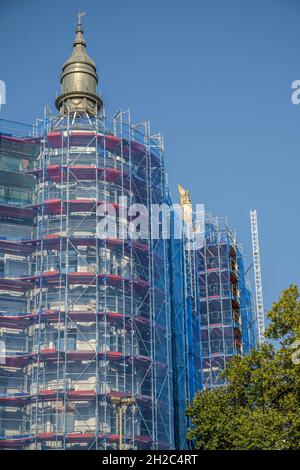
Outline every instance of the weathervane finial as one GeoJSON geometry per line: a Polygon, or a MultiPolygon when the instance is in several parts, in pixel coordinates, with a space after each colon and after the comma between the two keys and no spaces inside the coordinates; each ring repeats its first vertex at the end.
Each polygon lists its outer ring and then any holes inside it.
{"type": "Polygon", "coordinates": [[[78,26],[80,26],[82,24],[81,19],[82,17],[86,15],[86,12],[82,12],[79,10],[77,17],[78,15],[78,26]]]}

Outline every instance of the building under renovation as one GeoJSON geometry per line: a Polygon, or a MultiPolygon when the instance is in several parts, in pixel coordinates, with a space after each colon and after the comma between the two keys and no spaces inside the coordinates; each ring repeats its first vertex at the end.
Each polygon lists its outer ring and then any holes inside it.
{"type": "Polygon", "coordinates": [[[245,279],[242,254],[234,234],[206,213],[202,241],[196,250],[190,250],[186,240],[166,240],[159,228],[158,236],[152,236],[150,219],[149,236],[139,239],[124,237],[124,230],[131,219],[120,202],[143,205],[151,213],[152,204],[170,203],[164,166],[162,136],[152,133],[148,122],[132,124],[129,112],[118,112],[109,123],[106,117],[102,100],[97,94],[98,75],[93,60],[87,55],[82,26],[79,18],[72,54],[63,66],[61,76],[61,94],[56,100],[58,115],[53,116],[47,108],[42,120],[32,127],[2,120],[0,132],[0,342],[2,353],[0,357],[0,447],[10,449],[159,449],[186,448],[185,435],[187,425],[184,411],[187,403],[199,389],[223,384],[222,371],[230,357],[248,352],[255,343],[251,297],[245,279]],[[108,237],[98,237],[97,229],[105,214],[98,209],[107,206],[114,211],[117,224],[108,237]]]}
{"type": "Polygon", "coordinates": [[[186,403],[191,401],[199,389],[209,389],[226,384],[223,373],[227,363],[234,356],[247,354],[256,344],[257,334],[250,288],[246,277],[241,244],[237,241],[235,232],[229,229],[225,220],[213,216],[205,211],[202,204],[198,213],[193,211],[188,191],[179,186],[183,211],[189,230],[184,232],[180,239],[171,238],[172,280],[172,323],[174,342],[173,354],[174,376],[174,407],[176,419],[181,425],[174,427],[176,448],[183,448],[186,444],[186,434],[188,423],[185,416],[186,403]]]}

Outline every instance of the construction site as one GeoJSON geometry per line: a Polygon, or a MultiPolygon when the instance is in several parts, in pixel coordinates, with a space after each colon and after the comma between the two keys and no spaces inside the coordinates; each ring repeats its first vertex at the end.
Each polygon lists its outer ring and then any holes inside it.
{"type": "MultiPolygon", "coordinates": [[[[98,78],[95,64],[87,54],[82,25],[79,17],[72,54],[63,66],[61,77],[62,93],[56,100],[59,116],[45,108],[44,117],[32,126],[0,120],[0,419],[0,449],[184,449],[188,446],[185,435],[189,424],[185,415],[186,406],[199,390],[224,385],[223,370],[231,357],[247,354],[257,341],[258,331],[250,287],[246,278],[242,248],[225,221],[203,211],[203,230],[196,250],[191,250],[187,238],[165,240],[160,229],[158,238],[130,239],[117,232],[101,240],[96,232],[100,217],[97,208],[102,204],[112,203],[119,222],[125,217],[119,204],[120,198],[127,198],[128,205],[141,204],[151,212],[152,205],[171,204],[166,178],[163,140],[160,134],[152,134],[149,122],[132,123],[129,111],[116,113],[111,121],[106,118],[102,100],[96,93],[98,78]]],[[[182,205],[190,205],[189,195],[185,193],[182,205]]],[[[263,309],[260,326],[263,332],[263,309]]],[[[193,228],[195,214],[190,219],[193,228]]]]}

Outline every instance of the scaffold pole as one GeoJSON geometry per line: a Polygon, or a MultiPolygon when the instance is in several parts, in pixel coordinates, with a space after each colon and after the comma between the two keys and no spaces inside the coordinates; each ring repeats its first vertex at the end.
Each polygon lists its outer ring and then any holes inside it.
{"type": "Polygon", "coordinates": [[[255,289],[256,297],[256,311],[258,326],[258,336],[259,344],[263,343],[265,339],[265,318],[263,298],[262,282],[261,273],[260,251],[259,246],[259,240],[257,218],[257,210],[250,210],[251,229],[252,239],[253,260],[254,272],[255,289]]]}

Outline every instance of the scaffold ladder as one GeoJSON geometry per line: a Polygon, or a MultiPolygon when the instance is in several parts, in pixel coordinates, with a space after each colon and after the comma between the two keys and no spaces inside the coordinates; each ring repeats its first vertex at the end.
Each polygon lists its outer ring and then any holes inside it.
{"type": "Polygon", "coordinates": [[[251,229],[252,239],[253,262],[254,270],[255,291],[256,295],[256,311],[258,326],[258,338],[259,344],[263,343],[265,339],[265,317],[263,299],[262,281],[261,274],[260,252],[259,247],[259,240],[257,218],[257,210],[250,210],[251,229]]]}

